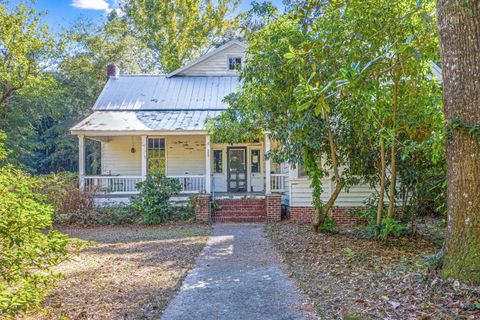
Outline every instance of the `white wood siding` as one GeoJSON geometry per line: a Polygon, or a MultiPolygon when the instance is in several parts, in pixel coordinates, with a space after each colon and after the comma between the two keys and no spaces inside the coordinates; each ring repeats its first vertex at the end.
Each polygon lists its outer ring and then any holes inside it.
{"type": "Polygon", "coordinates": [[[234,76],[238,75],[238,71],[233,71],[228,69],[228,57],[241,57],[243,62],[245,54],[245,48],[239,45],[234,44],[230,47],[215,54],[201,62],[189,68],[184,71],[179,73],[179,75],[198,76],[203,76],[207,75],[214,76],[234,76]]]}
{"type": "Polygon", "coordinates": [[[107,142],[102,142],[101,153],[102,174],[127,175],[141,175],[141,139],[138,135],[134,137],[130,136],[116,136],[118,137],[113,137],[107,142]],[[131,152],[132,147],[135,148],[135,153],[131,152]]]}
{"type": "Polygon", "coordinates": [[[167,153],[167,175],[204,175],[206,170],[205,165],[205,136],[201,135],[196,135],[192,136],[168,136],[166,139],[167,153]]]}
{"type": "MultiPolygon", "coordinates": [[[[310,179],[306,178],[298,178],[298,173],[297,169],[291,169],[292,174],[290,176],[290,206],[312,206],[312,191],[310,179]]],[[[335,207],[357,207],[362,206],[364,201],[374,192],[368,185],[358,185],[350,188],[348,192],[346,190],[342,190],[335,203],[335,207]]],[[[323,181],[323,192],[321,196],[322,201],[327,201],[334,187],[333,183],[331,182],[330,178],[325,178],[323,181]]]]}

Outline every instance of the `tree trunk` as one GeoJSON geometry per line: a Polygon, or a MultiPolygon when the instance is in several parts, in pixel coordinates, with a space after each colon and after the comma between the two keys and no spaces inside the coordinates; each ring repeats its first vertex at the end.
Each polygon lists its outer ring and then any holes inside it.
{"type": "Polygon", "coordinates": [[[446,150],[448,189],[447,201],[448,209],[448,230],[445,245],[446,256],[442,273],[447,277],[452,277],[466,282],[480,283],[480,137],[470,133],[465,126],[480,126],[480,6],[478,1],[467,1],[437,0],[438,24],[440,33],[445,115],[449,124],[453,121],[457,124],[454,129],[450,126],[451,133],[446,142],[446,150]]]}
{"type": "Polygon", "coordinates": [[[392,129],[391,162],[391,173],[389,193],[389,204],[387,214],[388,217],[393,217],[395,208],[395,202],[396,180],[396,147],[395,143],[396,137],[396,123],[397,119],[396,115],[398,106],[398,77],[394,81],[394,102],[392,120],[392,129]]]}
{"type": "Polygon", "coordinates": [[[380,232],[383,212],[384,198],[385,193],[386,171],[385,148],[384,138],[382,137],[380,141],[380,188],[377,206],[377,213],[376,222],[375,237],[378,238],[380,232]]]}
{"type": "MultiPolygon", "coordinates": [[[[337,198],[343,187],[343,184],[339,173],[338,166],[335,141],[333,131],[330,126],[329,122],[328,113],[324,112],[324,119],[327,127],[329,148],[330,152],[330,156],[332,161],[332,167],[334,175],[335,187],[334,192],[330,196],[327,202],[324,206],[316,208],[314,218],[312,223],[315,231],[318,232],[320,227],[324,223],[329,211],[333,206],[337,198]]],[[[321,199],[318,199],[318,203],[321,203],[321,199]]]]}

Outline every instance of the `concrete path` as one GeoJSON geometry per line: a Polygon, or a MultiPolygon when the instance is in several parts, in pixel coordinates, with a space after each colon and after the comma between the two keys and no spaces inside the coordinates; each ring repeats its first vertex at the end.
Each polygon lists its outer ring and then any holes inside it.
{"type": "Polygon", "coordinates": [[[164,313],[162,319],[167,320],[199,319],[203,320],[218,319],[252,319],[256,320],[265,319],[315,319],[312,307],[307,302],[304,296],[298,293],[294,284],[283,271],[284,267],[265,235],[261,224],[215,224],[213,233],[197,261],[196,267],[188,274],[178,294],[171,302],[164,313]]]}

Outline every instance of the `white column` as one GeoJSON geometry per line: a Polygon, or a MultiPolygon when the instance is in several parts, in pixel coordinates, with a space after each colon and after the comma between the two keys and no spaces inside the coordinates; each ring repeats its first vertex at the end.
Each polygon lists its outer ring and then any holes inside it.
{"type": "MultiPolygon", "coordinates": [[[[267,195],[272,193],[271,192],[271,162],[270,157],[267,157],[265,161],[265,191],[267,195]]],[[[270,147],[270,142],[269,133],[265,134],[265,155],[268,155],[270,151],[271,145],[270,147]]]]}
{"type": "Polygon", "coordinates": [[[206,163],[205,178],[205,191],[207,194],[211,193],[211,150],[210,135],[206,135],[205,140],[206,163]]]}
{"type": "Polygon", "coordinates": [[[85,142],[84,135],[78,135],[79,160],[79,186],[81,191],[85,190],[84,189],[85,166],[85,142]]]}
{"type": "Polygon", "coordinates": [[[142,180],[143,182],[146,178],[147,174],[147,136],[141,136],[141,172],[142,180]]]}

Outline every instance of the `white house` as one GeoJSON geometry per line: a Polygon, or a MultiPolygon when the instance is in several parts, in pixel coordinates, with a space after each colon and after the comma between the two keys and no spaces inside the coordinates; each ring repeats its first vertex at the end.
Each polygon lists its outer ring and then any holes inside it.
{"type": "MultiPolygon", "coordinates": [[[[182,187],[182,196],[202,195],[207,205],[212,198],[223,208],[212,213],[207,208],[202,219],[212,219],[216,221],[259,221],[280,219],[280,198],[284,205],[289,207],[292,218],[299,221],[310,221],[312,209],[312,194],[308,178],[287,165],[273,163],[265,157],[271,145],[268,135],[253,143],[228,145],[212,143],[204,122],[207,118],[216,116],[228,107],[224,102],[224,97],[235,90],[239,83],[238,70],[244,60],[246,44],[233,40],[215,49],[196,60],[167,75],[120,75],[117,68],[109,65],[109,79],[93,107],[93,113],[71,129],[71,133],[79,138],[79,175],[82,189],[96,193],[99,199],[126,201],[137,193],[136,184],[144,179],[149,172],[160,171],[179,181],[182,187]],[[101,142],[101,175],[85,176],[85,138],[101,142]],[[275,218],[269,218],[272,210],[275,218]]],[[[359,186],[341,194],[336,204],[340,208],[359,207],[372,192],[368,187],[359,186]]],[[[332,190],[330,181],[326,179],[324,197],[327,198],[332,190]]],[[[343,210],[337,210],[340,215],[343,210]]]]}

